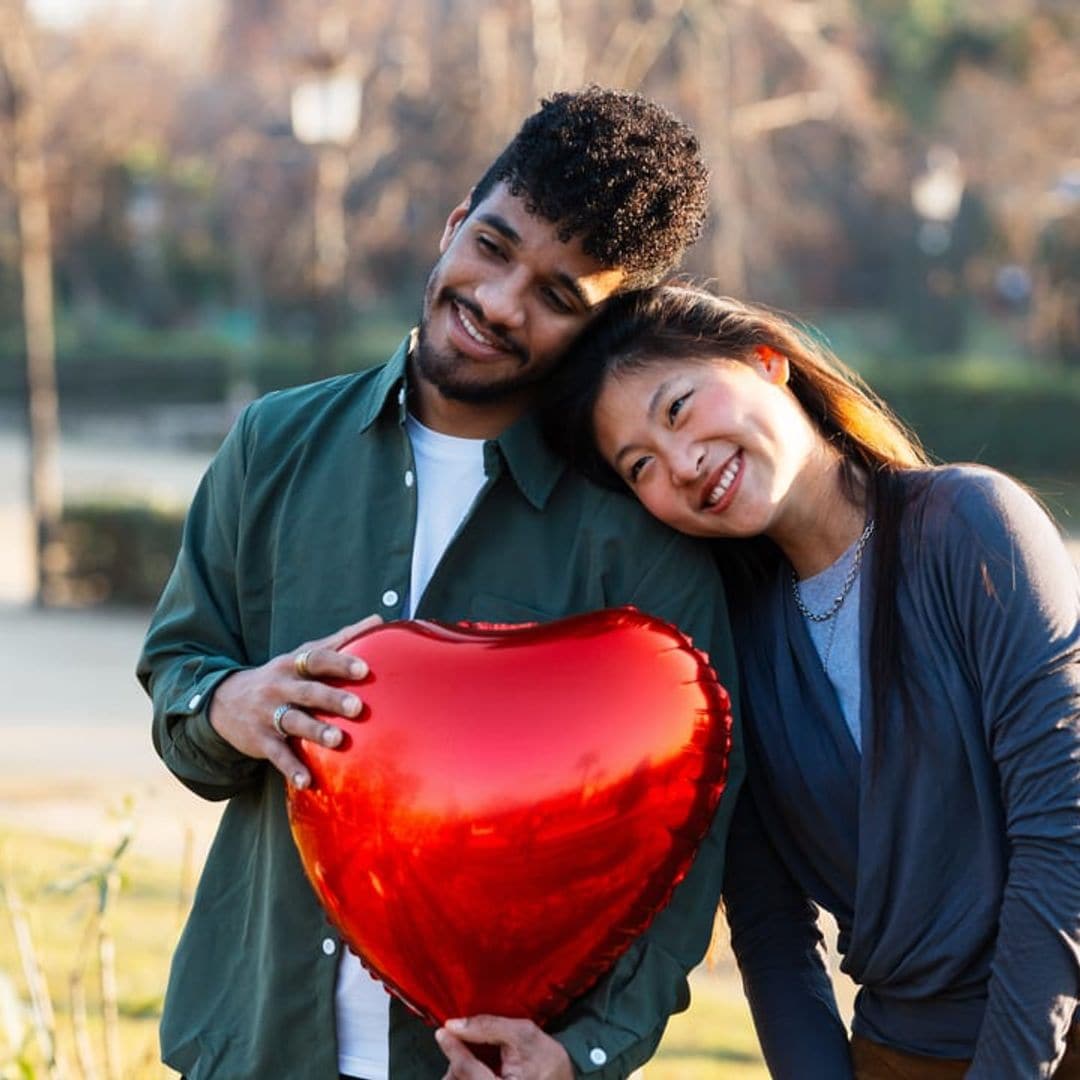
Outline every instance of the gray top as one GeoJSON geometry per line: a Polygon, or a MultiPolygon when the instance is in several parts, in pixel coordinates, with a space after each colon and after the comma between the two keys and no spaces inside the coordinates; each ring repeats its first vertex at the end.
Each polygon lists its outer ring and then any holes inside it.
{"type": "MultiPolygon", "coordinates": [[[[749,763],[748,785],[734,822],[724,889],[733,942],[771,1073],[780,1078],[839,1080],[852,1075],[844,1031],[822,960],[814,903],[837,917],[842,968],[862,987],[855,1006],[854,1031],[888,1045],[940,1057],[973,1058],[971,1080],[1048,1076],[1063,1052],[1080,987],[1080,582],[1056,529],[1028,493],[1002,475],[969,466],[906,473],[909,502],[900,540],[899,615],[910,649],[900,662],[911,696],[893,695],[884,724],[874,721],[868,693],[861,706],[862,756],[857,753],[783,573],[737,615],[749,763]]],[[[862,665],[866,684],[873,596],[862,594],[862,665]]],[[[872,581],[874,550],[862,572],[872,581]]]]}
{"type": "MultiPolygon", "coordinates": [[[[860,705],[861,699],[860,644],[860,594],[863,582],[863,573],[860,569],[840,607],[831,618],[821,621],[803,620],[824,669],[837,695],[843,716],[856,747],[861,750],[860,705]]],[[[859,541],[855,541],[834,563],[819,573],[800,582],[799,589],[804,604],[815,613],[825,612],[839,594],[855,559],[859,541]]]]}

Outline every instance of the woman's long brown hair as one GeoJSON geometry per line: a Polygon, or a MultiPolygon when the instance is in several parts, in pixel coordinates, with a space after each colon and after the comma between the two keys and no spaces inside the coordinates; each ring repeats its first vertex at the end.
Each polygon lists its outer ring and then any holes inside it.
{"type": "MultiPolygon", "coordinates": [[[[593,437],[596,402],[607,378],[674,361],[749,360],[759,346],[766,346],[789,358],[789,388],[824,438],[839,453],[843,491],[854,502],[864,501],[875,520],[874,597],[870,658],[871,698],[875,715],[884,721],[887,692],[895,688],[910,702],[910,686],[899,677],[906,651],[897,616],[900,532],[905,502],[899,473],[928,466],[929,459],[914,436],[862,379],[798,324],[775,312],[687,286],[661,286],[613,298],[580,338],[549,385],[541,413],[546,434],[555,448],[598,482],[625,490],[625,484],[600,456],[593,437]]],[[[763,580],[771,577],[781,559],[780,551],[765,537],[721,542],[718,546],[720,567],[732,606],[748,602],[763,580]]]]}

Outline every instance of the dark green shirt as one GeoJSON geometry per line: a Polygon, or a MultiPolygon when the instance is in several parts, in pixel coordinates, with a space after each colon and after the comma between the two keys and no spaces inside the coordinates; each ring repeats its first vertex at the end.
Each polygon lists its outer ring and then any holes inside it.
{"type": "MultiPolygon", "coordinates": [[[[238,668],[254,666],[373,612],[399,617],[408,591],[416,510],[411,447],[405,429],[405,344],[384,368],[269,395],[245,410],[206,473],[190,509],[177,562],[153,619],[137,674],[154,700],[154,745],[173,774],[206,799],[229,799],[172,965],[161,1030],[163,1059],[190,1079],[259,1077],[328,1078],[337,1077],[334,990],[342,944],[308,885],[290,834],[281,777],[271,766],[238,753],[218,736],[208,721],[208,702],[219,681],[238,668]]],[[[723,593],[707,550],[657,525],[630,498],[598,489],[571,472],[548,450],[528,417],[484,446],[486,484],[440,561],[418,606],[417,618],[508,622],[543,620],[626,603],[676,623],[710,656],[723,683],[734,692],[735,672],[723,593]]],[[[728,787],[698,859],[666,908],[602,981],[549,1028],[567,1049],[578,1072],[603,1079],[626,1076],[654,1051],[669,1015],[689,1004],[686,976],[707,947],[720,889],[726,828],[743,767],[737,729],[728,787]]],[[[390,1013],[390,1076],[395,1080],[441,1077],[447,1066],[430,1029],[395,999],[390,1013]]]]}

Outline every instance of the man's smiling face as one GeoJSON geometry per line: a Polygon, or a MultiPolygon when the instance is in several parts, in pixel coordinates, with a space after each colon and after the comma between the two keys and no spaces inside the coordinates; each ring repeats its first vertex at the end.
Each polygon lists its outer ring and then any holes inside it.
{"type": "Polygon", "coordinates": [[[618,289],[624,278],[622,270],[605,267],[583,251],[578,237],[560,242],[555,225],[527,211],[525,199],[511,195],[505,184],[498,184],[474,210],[465,201],[450,214],[440,245],[441,255],[427,282],[416,361],[422,399],[434,388],[445,401],[480,407],[525,402],[532,387],[544,378],[588,321],[594,308],[618,289]]]}

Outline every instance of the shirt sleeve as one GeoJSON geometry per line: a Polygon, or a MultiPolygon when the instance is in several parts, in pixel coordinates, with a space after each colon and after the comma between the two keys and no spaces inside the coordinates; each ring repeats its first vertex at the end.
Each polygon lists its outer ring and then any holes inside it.
{"type": "Polygon", "coordinates": [[[1007,869],[986,1010],[969,1078],[1049,1077],[1063,1053],[1080,989],[1080,586],[1074,566],[1051,520],[1025,491],[1007,478],[986,472],[957,492],[947,567],[961,625],[967,628],[965,661],[982,693],[984,734],[999,775],[1007,843],[1007,869]]]}
{"type": "Polygon", "coordinates": [[[762,1050],[771,1076],[780,1080],[844,1080],[853,1076],[846,1029],[840,1017],[825,960],[825,950],[815,905],[803,894],[778,855],[761,822],[750,784],[741,793],[732,824],[724,886],[724,905],[731,933],[731,941],[762,1050]]]}
{"type": "Polygon", "coordinates": [[[687,1009],[691,1000],[687,974],[701,961],[711,940],[721,890],[727,834],[733,806],[744,775],[743,751],[738,719],[736,674],[730,629],[721,581],[707,548],[672,534],[659,558],[652,559],[629,597],[621,600],[677,625],[697,647],[707,652],[718,677],[731,696],[734,720],[725,791],[705,837],[686,876],[648,928],[597,985],[566,1012],[551,1032],[568,1051],[577,1075],[596,1080],[615,1080],[629,1075],[655,1052],[671,1014],[687,1009]]]}
{"type": "Polygon", "coordinates": [[[264,764],[242,754],[220,737],[209,721],[209,703],[219,682],[248,663],[242,639],[236,584],[236,556],[245,468],[244,431],[251,407],[236,423],[200,483],[185,522],[179,554],[152,620],[137,667],[137,677],[153,700],[153,744],[166,765],[187,787],[205,798],[217,800],[231,797],[261,774],[264,764]]]}

